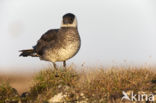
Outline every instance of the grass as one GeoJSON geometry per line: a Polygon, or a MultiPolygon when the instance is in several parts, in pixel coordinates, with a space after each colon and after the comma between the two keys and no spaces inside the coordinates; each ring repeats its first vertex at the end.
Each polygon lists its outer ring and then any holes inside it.
{"type": "Polygon", "coordinates": [[[12,88],[8,85],[4,84],[0,86],[0,99],[2,95],[3,95],[2,99],[5,100],[12,97],[15,99],[20,99],[21,101],[25,101],[25,103],[47,103],[48,100],[52,97],[60,93],[66,95],[64,99],[64,100],[69,102],[72,103],[76,103],[79,101],[85,101],[88,103],[109,103],[107,102],[113,103],[114,101],[121,100],[122,95],[122,91],[132,91],[136,92],[143,91],[155,93],[156,91],[156,72],[154,72],[154,67],[153,69],[140,67],[133,67],[129,68],[119,67],[113,67],[109,69],[98,68],[96,69],[89,69],[77,70],[71,67],[67,68],[67,70],[63,69],[61,69],[55,70],[51,68],[44,69],[35,75],[33,81],[33,85],[28,92],[27,95],[21,96],[23,97],[16,95],[10,95],[14,93],[12,88]]]}
{"type": "Polygon", "coordinates": [[[13,88],[7,83],[3,83],[5,84],[1,84],[0,87],[0,103],[6,103],[15,102],[19,100],[19,96],[17,91],[15,91],[17,90],[13,88]]]}

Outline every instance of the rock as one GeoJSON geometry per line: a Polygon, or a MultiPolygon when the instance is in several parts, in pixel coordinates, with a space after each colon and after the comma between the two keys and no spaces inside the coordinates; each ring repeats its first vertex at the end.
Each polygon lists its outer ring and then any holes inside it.
{"type": "Polygon", "coordinates": [[[62,93],[59,93],[53,97],[47,102],[52,103],[57,103],[64,102],[64,98],[67,96],[62,94],[64,93],[60,92],[62,93]]]}
{"type": "Polygon", "coordinates": [[[88,102],[84,100],[82,101],[78,101],[75,103],[88,103],[88,102]]]}
{"type": "Polygon", "coordinates": [[[70,96],[73,94],[66,92],[64,95],[61,91],[61,93],[59,93],[51,98],[51,99],[48,100],[48,103],[71,103],[69,102],[74,103],[72,102],[77,103],[88,103],[88,98],[85,97],[84,93],[82,93],[78,94],[74,92],[73,96],[70,96]]]}
{"type": "Polygon", "coordinates": [[[23,92],[25,93],[22,93],[21,98],[25,98],[29,96],[31,94],[27,92],[23,92]]]}

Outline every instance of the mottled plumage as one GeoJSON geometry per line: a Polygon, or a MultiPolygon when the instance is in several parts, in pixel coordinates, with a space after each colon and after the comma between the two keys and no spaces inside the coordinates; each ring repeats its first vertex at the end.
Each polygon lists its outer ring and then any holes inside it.
{"type": "Polygon", "coordinates": [[[54,67],[56,66],[55,63],[56,62],[64,61],[64,67],[65,65],[65,61],[71,58],[79,51],[81,42],[77,27],[77,23],[75,15],[69,13],[65,15],[64,14],[62,24],[60,29],[53,29],[49,30],[44,34],[41,37],[38,41],[36,45],[32,48],[34,49],[25,50],[21,50],[22,53],[19,55],[25,57],[27,56],[38,57],[42,60],[50,61],[54,63],[54,67]]]}

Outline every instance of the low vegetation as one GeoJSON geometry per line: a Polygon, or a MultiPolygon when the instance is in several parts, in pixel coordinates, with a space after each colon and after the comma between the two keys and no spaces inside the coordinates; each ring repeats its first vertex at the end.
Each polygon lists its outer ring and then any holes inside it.
{"type": "Polygon", "coordinates": [[[33,81],[33,85],[30,89],[30,90],[22,94],[23,95],[18,95],[17,91],[15,89],[10,87],[9,84],[1,84],[0,89],[0,103],[20,103],[16,101],[20,101],[22,103],[48,103],[50,99],[58,94],[61,94],[63,98],[63,103],[114,103],[112,102],[117,103],[114,101],[120,101],[122,97],[122,91],[132,91],[137,92],[142,91],[156,93],[156,73],[153,67],[153,69],[147,68],[132,67],[126,68],[120,67],[113,67],[109,69],[98,68],[96,69],[82,69],[77,70],[71,67],[70,67],[66,69],[61,68],[57,70],[55,70],[52,68],[48,68],[41,71],[35,75],[33,81]],[[8,101],[15,101],[13,102],[6,102],[8,101]]]}

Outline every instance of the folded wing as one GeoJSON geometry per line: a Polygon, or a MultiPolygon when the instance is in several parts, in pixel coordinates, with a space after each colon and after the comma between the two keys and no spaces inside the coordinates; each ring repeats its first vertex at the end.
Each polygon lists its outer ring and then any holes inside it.
{"type": "Polygon", "coordinates": [[[37,45],[36,44],[33,48],[36,53],[41,56],[43,55],[45,49],[49,47],[49,45],[52,46],[56,41],[57,37],[58,29],[52,29],[46,32],[46,33],[42,35],[40,39],[38,40],[37,45]]]}

